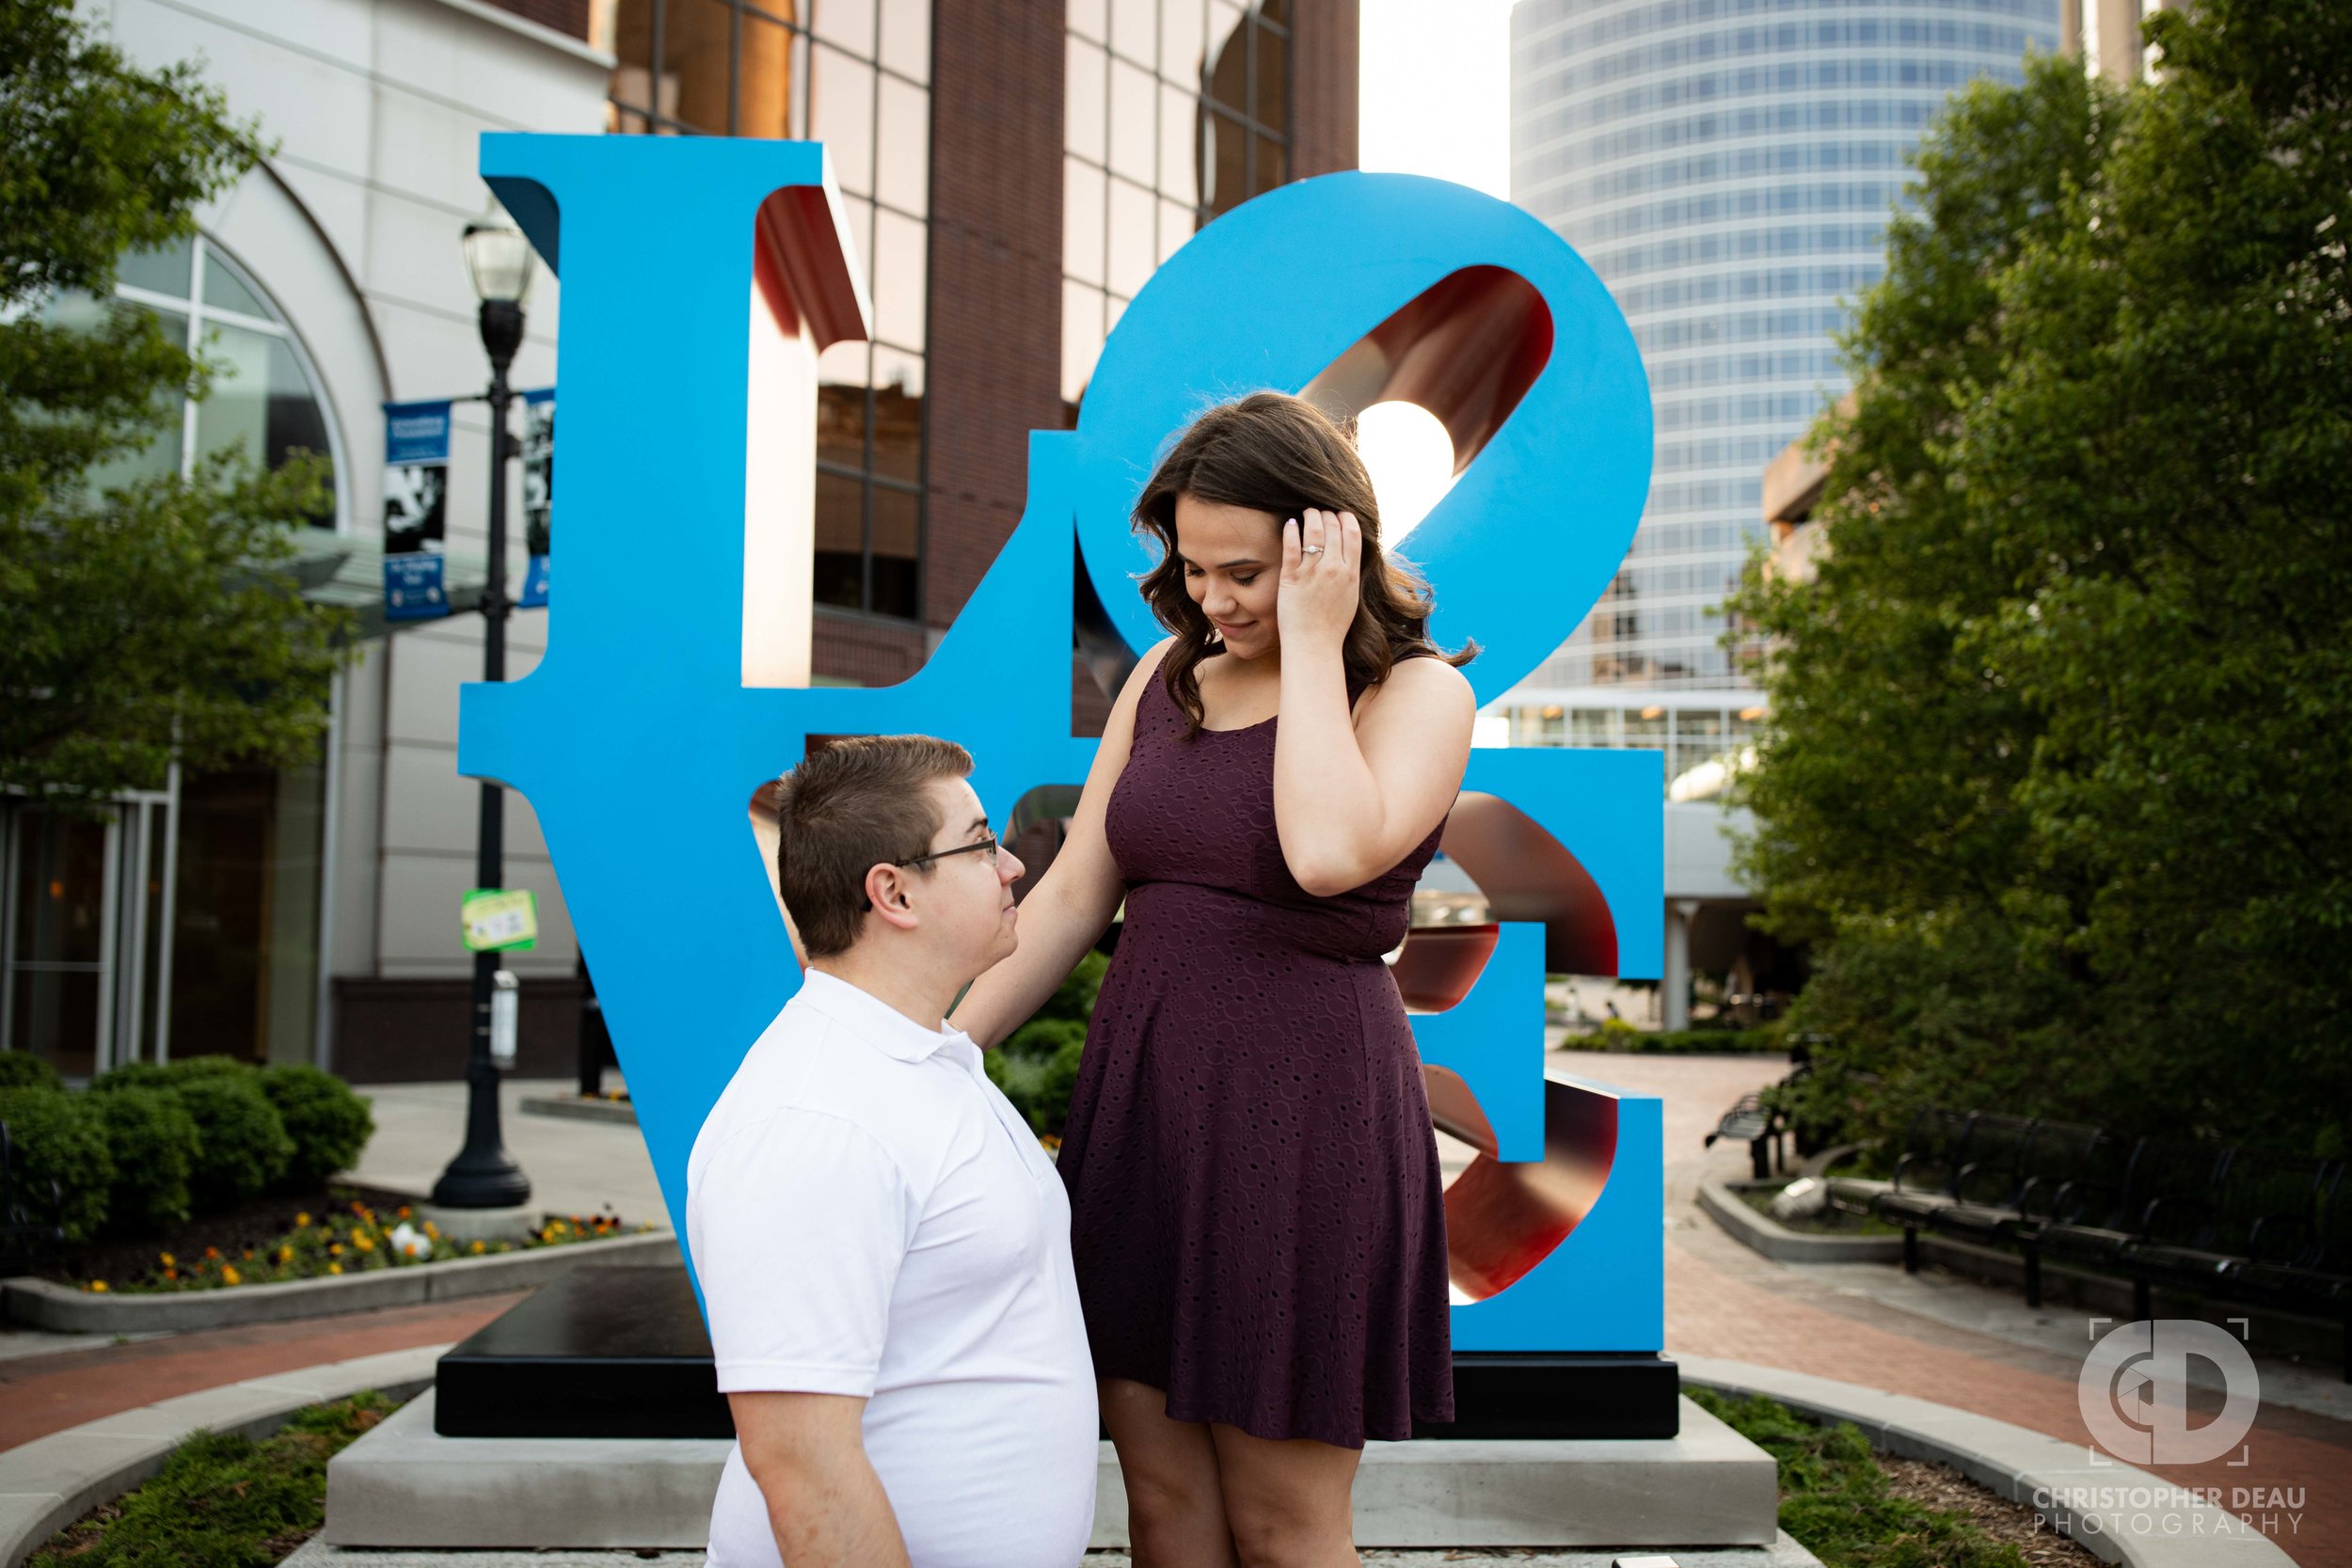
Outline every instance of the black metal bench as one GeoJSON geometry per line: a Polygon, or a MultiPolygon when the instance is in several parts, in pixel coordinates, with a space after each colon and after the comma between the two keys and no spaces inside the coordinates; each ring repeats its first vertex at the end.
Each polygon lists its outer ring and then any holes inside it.
{"type": "Polygon", "coordinates": [[[1770,1179],[1776,1162],[1779,1137],[1783,1130],[1776,1113],[1765,1105],[1758,1091],[1750,1091],[1742,1095],[1703,1139],[1703,1147],[1710,1148],[1719,1138],[1749,1142],[1754,1178],[1759,1180],[1770,1179]]]}
{"type": "Polygon", "coordinates": [[[1924,1216],[1931,1229],[1980,1244],[2019,1247],[2025,1266],[2025,1292],[2027,1306],[2041,1306],[2039,1231],[2052,1217],[2057,1195],[2098,1167],[2102,1152],[2115,1143],[2101,1128],[2052,1119],[1980,1116],[1972,1132],[1969,1160],[1955,1180],[1957,1201],[1937,1207],[1924,1216]]]}
{"type": "Polygon", "coordinates": [[[1953,1187],[1969,1159],[1970,1140],[1979,1114],[1930,1105],[1915,1113],[1894,1168],[1891,1187],[1873,1193],[1855,1193],[1832,1182],[1828,1198],[1833,1208],[1862,1218],[1876,1214],[1904,1226],[1903,1265],[1906,1272],[1917,1272],[1916,1227],[1926,1214],[1958,1200],[1953,1187]]]}
{"type": "Polygon", "coordinates": [[[2333,1171],[2319,1180],[2314,1194],[2314,1222],[2308,1231],[2282,1226],[2264,1228],[2258,1255],[2235,1261],[2226,1274],[2228,1293],[2251,1304],[2334,1316],[2342,1326],[2341,1354],[2344,1380],[2352,1383],[2352,1174],[2339,1162],[2333,1171]]]}

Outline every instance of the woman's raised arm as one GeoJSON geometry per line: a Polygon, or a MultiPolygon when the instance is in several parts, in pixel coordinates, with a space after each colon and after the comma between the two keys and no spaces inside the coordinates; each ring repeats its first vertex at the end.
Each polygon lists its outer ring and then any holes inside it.
{"type": "Polygon", "coordinates": [[[1104,827],[1108,799],[1130,757],[1136,707],[1147,682],[1154,678],[1171,637],[1147,652],[1131,673],[1112,709],[1067,835],[1041,880],[1023,896],[1017,918],[1017,950],[979,976],[952,1012],[951,1021],[983,1049],[993,1048],[1037,1011],[1109,925],[1123,896],[1124,884],[1107,845],[1104,827]]]}
{"type": "Polygon", "coordinates": [[[1469,679],[1442,658],[1415,658],[1395,663],[1379,689],[1366,698],[1360,724],[1347,704],[1343,640],[1359,610],[1360,553],[1368,546],[1354,514],[1310,509],[1283,525],[1283,564],[1277,606],[1283,641],[1274,786],[1277,832],[1286,864],[1302,890],[1321,897],[1354,890],[1395,866],[1451,810],[1465,777],[1477,704],[1469,679]]]}

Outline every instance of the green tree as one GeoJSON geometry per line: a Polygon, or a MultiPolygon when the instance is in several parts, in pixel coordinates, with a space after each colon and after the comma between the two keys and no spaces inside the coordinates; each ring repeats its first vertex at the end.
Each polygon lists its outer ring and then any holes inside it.
{"type": "Polygon", "coordinates": [[[149,446],[186,393],[201,394],[210,371],[171,340],[153,314],[113,299],[118,258],[193,234],[196,206],[230,185],[262,156],[254,126],[236,123],[189,64],[141,72],[77,23],[69,0],[0,0],[0,782],[67,804],[160,783],[173,755],[199,768],[242,760],[288,765],[313,757],[326,720],[327,679],[341,657],[347,616],[303,601],[290,571],[294,529],[322,508],[324,460],[306,459],[266,474],[230,455],[207,458],[189,480],[168,475],[100,493],[92,469],[149,446]],[[60,309],[74,300],[108,302],[93,312],[60,309]],[[95,313],[95,327],[59,318],[95,313]]]}
{"type": "Polygon", "coordinates": [[[1921,145],[1916,207],[1890,223],[1885,277],[1864,296],[1845,346],[1856,397],[1814,432],[1831,465],[1820,517],[1832,548],[1810,585],[1751,577],[1734,609],[1772,641],[1764,672],[1774,718],[1742,793],[1759,826],[1742,851],[1778,933],[1815,941],[1820,962],[1791,1025],[1833,1035],[1813,1100],[1884,1132],[1923,1099],[2081,1117],[2129,1131],[2185,1131],[2341,1150],[2352,1085],[2352,1015],[2332,962],[2352,925],[2352,824],[2338,808],[2352,739],[2352,302],[2344,246],[2352,194],[2352,10],[2327,0],[2201,0],[2151,18],[2154,80],[2117,91],[2063,60],[2030,61],[2023,86],[1966,90],[1921,145]]]}

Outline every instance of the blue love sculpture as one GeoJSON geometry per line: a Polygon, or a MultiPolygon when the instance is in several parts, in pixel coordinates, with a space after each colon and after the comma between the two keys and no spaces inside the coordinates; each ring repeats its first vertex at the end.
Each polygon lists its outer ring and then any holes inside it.
{"type": "MultiPolygon", "coordinates": [[[[1127,509],[1174,431],[1208,404],[1270,387],[1348,409],[1409,395],[1446,420],[1463,467],[1410,548],[1438,594],[1432,635],[1449,648],[1473,636],[1486,651],[1466,670],[1482,703],[1497,699],[1565,640],[1622,561],[1645,496],[1652,442],[1647,388],[1629,330],[1592,271],[1557,237],[1511,205],[1438,181],[1350,172],[1282,186],[1217,219],[1168,261],[1132,303],[1104,350],[1077,431],[1033,433],[1024,517],[924,670],[898,687],[845,689],[775,684],[757,646],[796,608],[772,594],[807,557],[807,492],[748,431],[763,398],[788,419],[813,409],[816,351],[866,326],[823,150],[802,142],[496,134],[483,137],[483,171],[564,286],[559,371],[565,410],[564,575],[542,663],[525,680],[462,689],[458,770],[521,789],[538,813],[671,1214],[682,1236],[686,1158],[702,1120],[745,1053],[801,978],[745,807],[755,788],[801,758],[810,735],[926,732],[959,740],[976,759],[971,784],[999,821],[1030,788],[1083,781],[1097,743],[1071,735],[1070,679],[1077,557],[1118,637],[1136,652],[1161,636],[1131,580],[1152,562],[1127,529],[1127,509]],[[766,535],[779,494],[792,506],[782,547],[766,535]]],[[[1657,1100],[1544,1074],[1542,979],[1548,968],[1655,977],[1662,956],[1662,758],[1653,752],[1474,751],[1445,847],[1492,895],[1502,928],[1484,970],[1458,1004],[1413,1018],[1441,1123],[1480,1149],[1448,1192],[1458,1350],[1655,1352],[1662,1346],[1661,1154],[1657,1100]]]]}

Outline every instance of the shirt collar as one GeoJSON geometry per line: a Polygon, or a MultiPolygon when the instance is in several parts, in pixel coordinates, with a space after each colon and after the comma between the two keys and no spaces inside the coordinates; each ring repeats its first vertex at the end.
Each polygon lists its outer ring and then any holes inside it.
{"type": "Polygon", "coordinates": [[[930,1031],[865,990],[834,974],[811,968],[803,970],[803,985],[795,996],[849,1028],[853,1034],[898,1060],[912,1063],[922,1061],[956,1041],[971,1042],[963,1031],[948,1023],[943,1032],[930,1031]]]}

